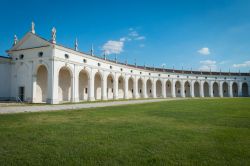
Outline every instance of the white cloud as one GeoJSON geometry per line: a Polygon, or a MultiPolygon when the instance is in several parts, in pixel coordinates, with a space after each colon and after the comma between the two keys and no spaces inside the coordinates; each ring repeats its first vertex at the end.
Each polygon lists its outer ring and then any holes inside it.
{"type": "Polygon", "coordinates": [[[138,37],[139,35],[137,31],[133,31],[129,33],[129,36],[134,37],[138,37]]]}
{"type": "Polygon", "coordinates": [[[140,37],[136,37],[135,40],[145,40],[147,38],[144,36],[138,36],[140,37]]]}
{"type": "Polygon", "coordinates": [[[246,67],[250,67],[250,61],[246,61],[240,64],[233,64],[233,67],[236,68],[246,67]]]}
{"type": "Polygon", "coordinates": [[[210,60],[206,60],[204,61],[200,61],[201,66],[200,69],[200,70],[205,71],[209,71],[211,69],[212,70],[216,70],[217,68],[217,62],[215,61],[210,60]]]}
{"type": "Polygon", "coordinates": [[[105,52],[107,55],[112,54],[121,54],[119,53],[123,52],[124,42],[122,41],[116,41],[110,40],[108,41],[104,44],[102,48],[105,52]]]}
{"type": "Polygon", "coordinates": [[[202,48],[199,50],[197,52],[203,55],[209,55],[210,53],[210,52],[209,48],[205,47],[203,48],[202,48]]]}

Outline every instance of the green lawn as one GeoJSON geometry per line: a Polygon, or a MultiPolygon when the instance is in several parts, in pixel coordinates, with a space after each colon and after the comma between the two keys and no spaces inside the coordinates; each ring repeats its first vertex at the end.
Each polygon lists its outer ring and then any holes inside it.
{"type": "Polygon", "coordinates": [[[74,111],[65,111],[34,113],[27,113],[7,115],[0,115],[0,165],[68,165],[172,165],[237,165],[250,165],[250,98],[236,98],[234,99],[201,99],[170,101],[138,105],[123,106],[89,109],[85,109],[74,111]]]}

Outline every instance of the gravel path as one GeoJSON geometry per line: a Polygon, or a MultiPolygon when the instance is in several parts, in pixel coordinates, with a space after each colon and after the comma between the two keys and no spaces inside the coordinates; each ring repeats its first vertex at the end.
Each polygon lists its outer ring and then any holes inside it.
{"type": "Polygon", "coordinates": [[[70,104],[54,105],[50,105],[32,106],[16,106],[0,107],[0,114],[21,113],[24,112],[40,112],[47,111],[66,110],[70,110],[86,108],[104,107],[111,106],[125,105],[136,104],[150,103],[164,101],[178,100],[182,100],[184,98],[170,98],[168,99],[157,99],[141,100],[137,100],[119,101],[102,102],[94,103],[90,103],[74,104],[70,104]]]}

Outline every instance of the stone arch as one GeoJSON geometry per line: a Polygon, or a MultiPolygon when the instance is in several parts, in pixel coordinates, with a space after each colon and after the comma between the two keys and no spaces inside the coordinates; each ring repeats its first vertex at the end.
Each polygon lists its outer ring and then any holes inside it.
{"type": "Polygon", "coordinates": [[[197,80],[194,84],[194,97],[200,97],[200,85],[198,81],[197,80]]]}
{"type": "Polygon", "coordinates": [[[88,100],[89,94],[89,75],[88,71],[83,69],[83,71],[82,69],[79,73],[79,100],[88,100]]]}
{"type": "Polygon", "coordinates": [[[242,97],[248,97],[249,96],[248,91],[248,85],[245,81],[242,85],[242,97]]]}
{"type": "Polygon", "coordinates": [[[101,100],[102,96],[102,76],[100,72],[96,72],[94,76],[94,92],[95,100],[101,100]]]}
{"type": "Polygon", "coordinates": [[[213,96],[215,97],[219,97],[219,84],[216,82],[214,82],[213,85],[213,96]]]}
{"type": "Polygon", "coordinates": [[[114,75],[110,73],[107,77],[107,99],[112,100],[110,99],[114,99],[114,84],[115,78],[114,80],[114,75]]]}
{"type": "Polygon", "coordinates": [[[48,95],[47,97],[48,93],[48,70],[46,66],[44,65],[39,65],[36,72],[37,77],[36,78],[36,102],[40,103],[45,102],[46,102],[48,95]]]}
{"type": "Polygon", "coordinates": [[[205,97],[209,97],[209,86],[208,82],[204,82],[203,86],[204,96],[205,97]]]}
{"type": "Polygon", "coordinates": [[[156,97],[158,97],[159,98],[163,96],[162,93],[162,84],[161,80],[157,80],[156,83],[156,97]]]}
{"type": "Polygon", "coordinates": [[[176,81],[175,86],[175,91],[176,97],[181,97],[181,85],[180,81],[176,81]]]}
{"type": "Polygon", "coordinates": [[[228,88],[229,90],[228,86],[229,87],[227,82],[223,82],[222,86],[223,96],[224,97],[229,97],[229,93],[228,88]]]}
{"type": "Polygon", "coordinates": [[[140,77],[138,80],[138,92],[139,98],[143,98],[143,81],[140,77]]]}
{"type": "Polygon", "coordinates": [[[58,100],[61,101],[70,101],[71,99],[72,92],[71,94],[72,86],[72,72],[69,67],[64,66],[62,67],[61,67],[59,71],[58,88],[58,100]]]}
{"type": "Polygon", "coordinates": [[[234,83],[233,81],[232,88],[233,97],[238,97],[238,85],[235,81],[234,83]]]}
{"type": "Polygon", "coordinates": [[[131,76],[128,80],[128,96],[129,100],[131,98],[133,98],[134,91],[133,86],[134,88],[134,80],[131,76]]]}
{"type": "Polygon", "coordinates": [[[172,97],[171,88],[171,81],[169,80],[167,81],[166,82],[166,97],[172,97]]]}
{"type": "Polygon", "coordinates": [[[123,76],[119,76],[118,81],[118,99],[124,99],[125,97],[125,78],[123,76]]]}
{"type": "Polygon", "coordinates": [[[184,91],[185,97],[191,97],[191,89],[190,91],[191,87],[190,82],[188,81],[186,81],[184,85],[184,91]]]}
{"type": "Polygon", "coordinates": [[[150,98],[154,97],[153,96],[153,87],[152,80],[150,79],[148,79],[146,83],[147,91],[147,96],[150,98]]]}

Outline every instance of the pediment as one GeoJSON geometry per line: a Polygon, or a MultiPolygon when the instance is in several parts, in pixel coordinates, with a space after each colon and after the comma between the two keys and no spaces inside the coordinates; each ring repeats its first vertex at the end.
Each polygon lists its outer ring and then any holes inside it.
{"type": "Polygon", "coordinates": [[[25,49],[41,47],[51,45],[51,43],[35,34],[34,34],[30,32],[28,32],[21,40],[17,42],[17,44],[12,47],[9,51],[13,51],[25,49]]]}

